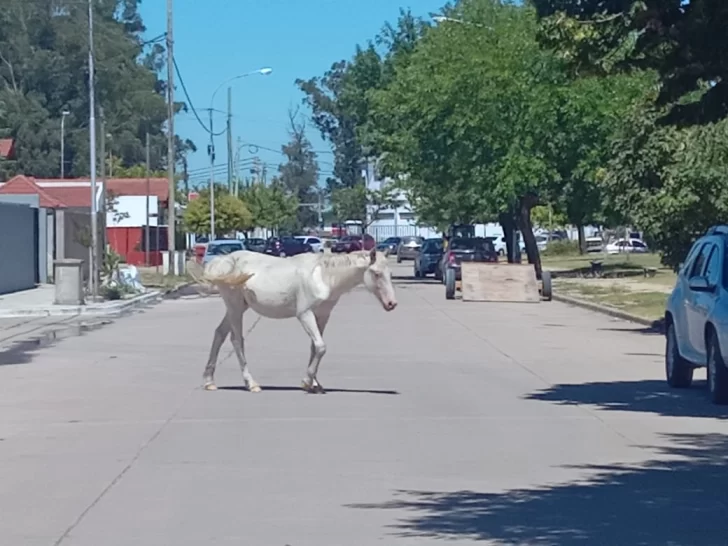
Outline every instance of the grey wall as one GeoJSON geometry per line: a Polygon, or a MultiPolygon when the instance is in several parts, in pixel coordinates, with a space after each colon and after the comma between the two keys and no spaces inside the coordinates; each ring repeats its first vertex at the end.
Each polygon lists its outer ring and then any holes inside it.
{"type": "Polygon", "coordinates": [[[53,240],[48,240],[48,219],[49,209],[39,207],[39,195],[27,194],[29,195],[0,195],[0,203],[5,203],[24,204],[38,210],[38,223],[37,240],[33,243],[37,249],[38,257],[38,274],[36,281],[40,283],[48,283],[48,268],[53,266],[49,262],[49,248],[51,256],[53,251],[53,240]]]}
{"type": "Polygon", "coordinates": [[[39,210],[32,208],[28,205],[0,202],[0,294],[35,288],[38,275],[38,254],[36,228],[36,216],[39,210]]]}
{"type": "MultiPolygon", "coordinates": [[[[91,213],[82,209],[57,209],[55,216],[56,259],[69,258],[80,259],[84,261],[82,268],[84,281],[89,280],[89,271],[91,235],[91,213]]],[[[97,240],[99,244],[97,255],[100,261],[103,257],[102,246],[103,225],[98,219],[97,224],[97,240]]]]}

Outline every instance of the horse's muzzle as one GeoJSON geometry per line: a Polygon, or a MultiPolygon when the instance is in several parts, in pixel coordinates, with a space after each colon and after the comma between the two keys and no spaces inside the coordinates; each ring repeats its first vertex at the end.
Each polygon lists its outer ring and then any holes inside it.
{"type": "Polygon", "coordinates": [[[384,304],[384,309],[389,312],[390,311],[394,310],[397,306],[397,302],[395,301],[391,301],[384,304]]]}

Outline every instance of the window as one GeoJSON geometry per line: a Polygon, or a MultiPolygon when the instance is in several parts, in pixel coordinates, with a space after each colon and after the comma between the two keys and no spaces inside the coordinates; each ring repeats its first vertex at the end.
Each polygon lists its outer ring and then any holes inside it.
{"type": "Polygon", "coordinates": [[[646,245],[640,241],[634,240],[632,242],[633,247],[638,248],[646,248],[646,245]]]}
{"type": "Polygon", "coordinates": [[[314,237],[310,237],[307,242],[310,244],[317,244],[321,243],[320,239],[314,237]]]}
{"type": "Polygon", "coordinates": [[[229,243],[222,243],[209,245],[207,251],[207,255],[222,255],[229,254],[233,252],[243,250],[243,245],[240,243],[236,243],[233,242],[229,243]]]}
{"type": "Polygon", "coordinates": [[[721,270],[720,265],[720,253],[718,247],[715,245],[709,245],[712,247],[707,262],[704,275],[708,280],[710,284],[715,286],[719,283],[721,270]]]}
{"type": "Polygon", "coordinates": [[[713,244],[707,243],[704,244],[696,258],[690,270],[689,278],[691,278],[702,274],[709,251],[710,251],[713,244]]]}
{"type": "Polygon", "coordinates": [[[685,260],[682,265],[680,272],[682,274],[686,274],[691,266],[694,258],[697,253],[702,246],[703,243],[701,241],[697,241],[691,248],[685,260]]]}
{"type": "Polygon", "coordinates": [[[411,212],[400,212],[399,215],[400,219],[405,220],[412,220],[415,218],[415,214],[411,212]]]}

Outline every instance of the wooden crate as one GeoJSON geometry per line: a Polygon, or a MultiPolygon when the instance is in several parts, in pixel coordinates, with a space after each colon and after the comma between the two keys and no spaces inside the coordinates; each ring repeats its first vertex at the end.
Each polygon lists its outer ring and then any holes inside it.
{"type": "Polygon", "coordinates": [[[541,301],[538,282],[533,265],[527,264],[511,264],[471,263],[465,262],[461,264],[462,280],[462,301],[485,302],[512,302],[537,303],[541,301]]]}

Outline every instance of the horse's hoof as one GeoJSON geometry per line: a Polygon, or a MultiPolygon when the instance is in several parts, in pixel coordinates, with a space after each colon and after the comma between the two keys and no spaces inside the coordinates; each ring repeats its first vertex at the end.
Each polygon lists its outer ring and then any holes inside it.
{"type": "Polygon", "coordinates": [[[308,381],[304,380],[302,383],[302,389],[308,393],[313,394],[325,394],[325,390],[323,388],[318,382],[312,385],[308,381]]]}
{"type": "Polygon", "coordinates": [[[208,391],[213,391],[217,390],[217,386],[213,383],[207,383],[204,385],[204,389],[208,391]]]}
{"type": "Polygon", "coordinates": [[[261,388],[258,384],[253,384],[248,387],[249,392],[254,393],[262,392],[261,391],[262,389],[261,388]]]}

